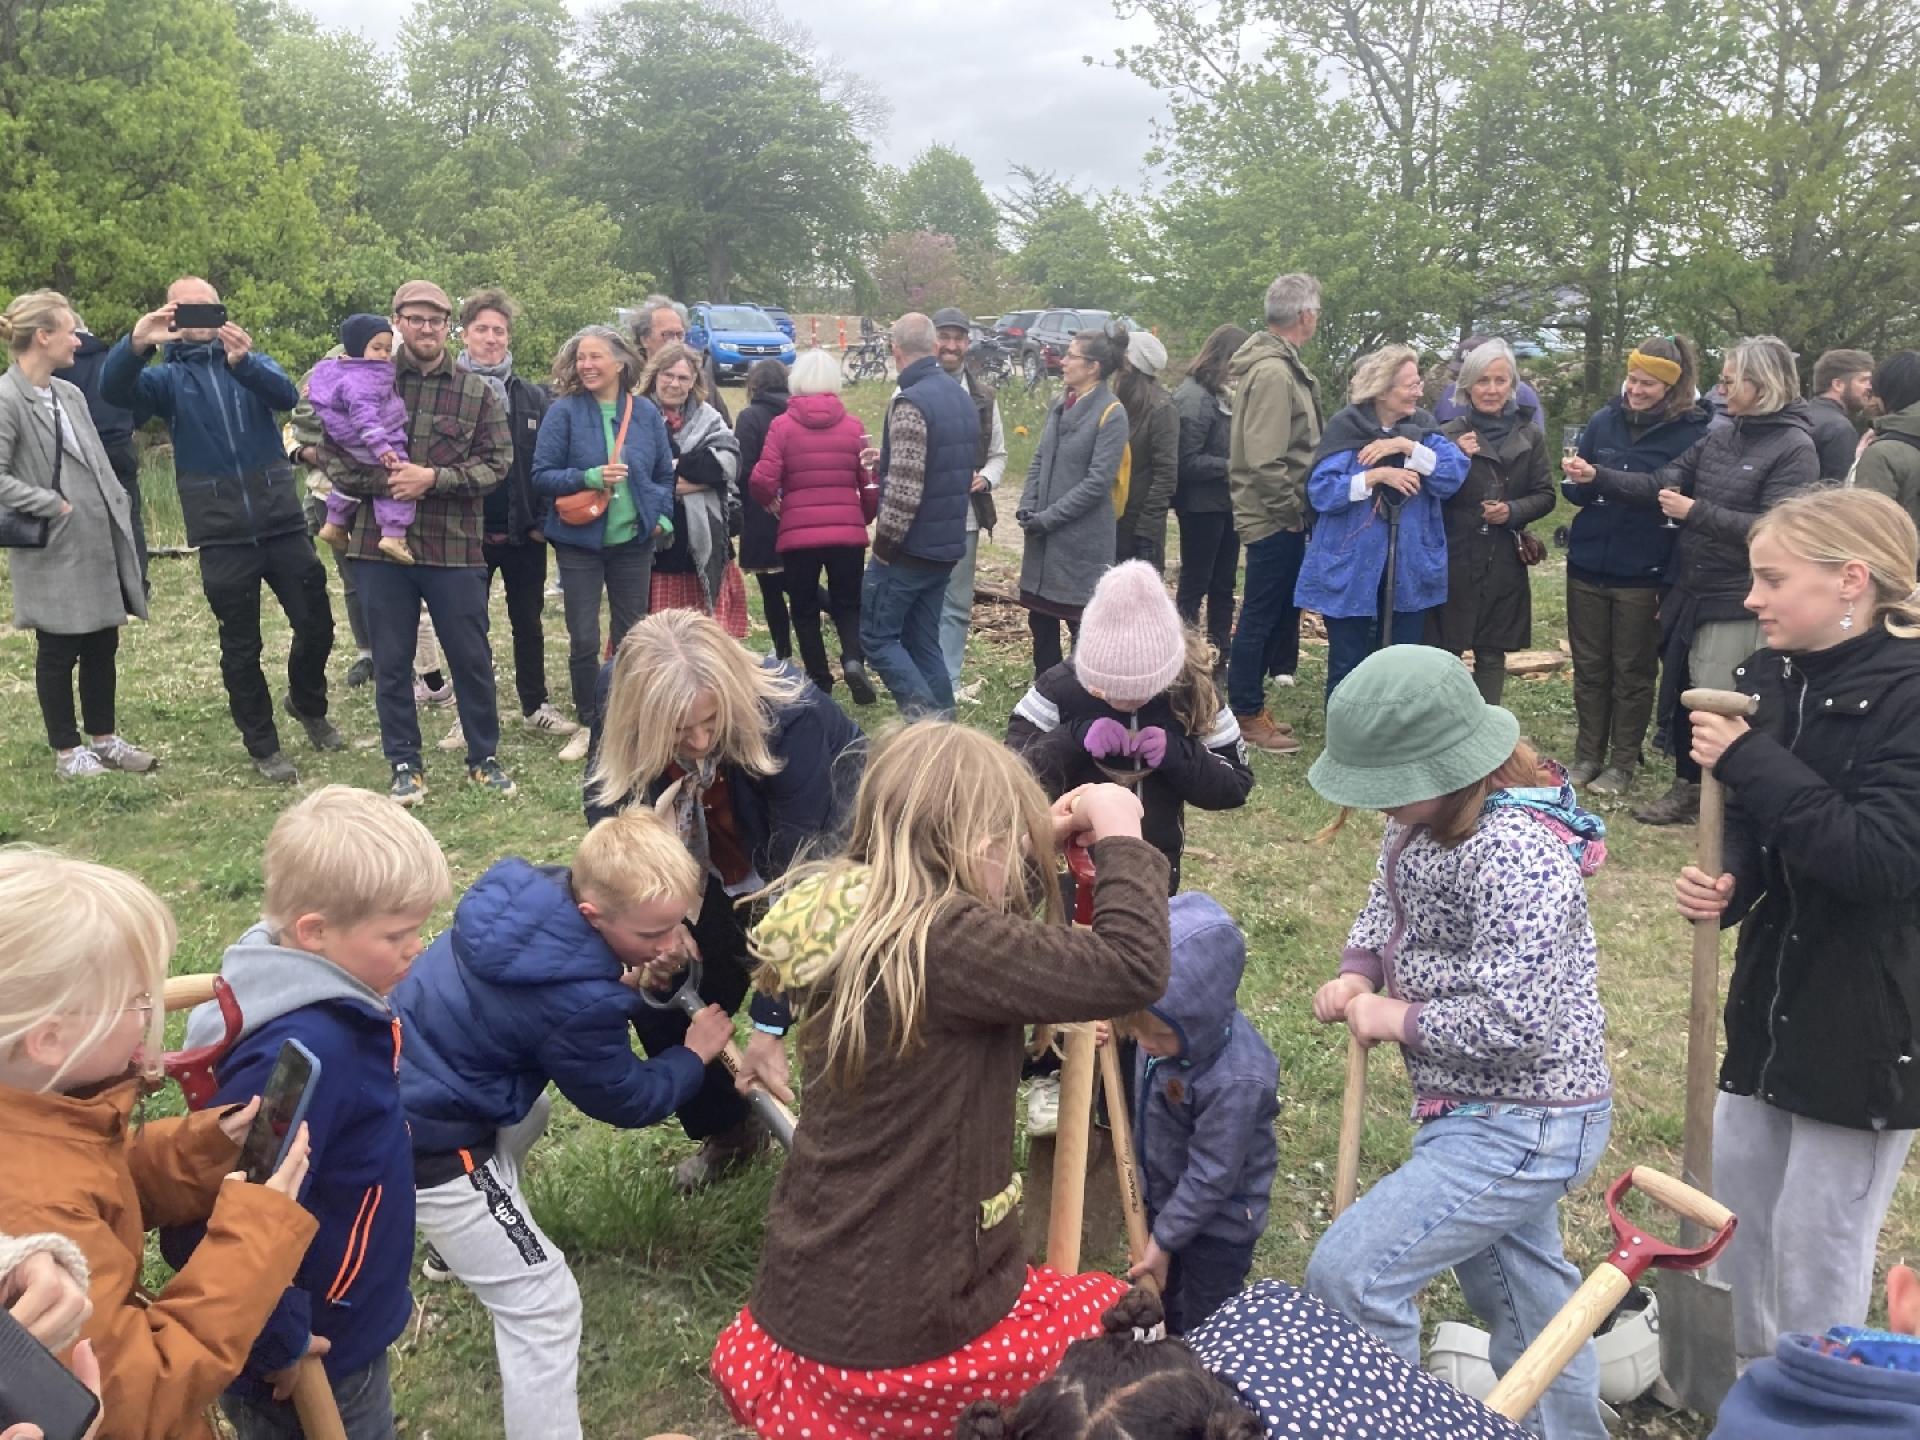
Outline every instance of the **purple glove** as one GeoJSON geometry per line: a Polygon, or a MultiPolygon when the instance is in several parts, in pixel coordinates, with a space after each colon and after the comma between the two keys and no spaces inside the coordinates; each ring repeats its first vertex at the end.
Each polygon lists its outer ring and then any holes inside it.
{"type": "Polygon", "coordinates": [[[1131,754],[1143,761],[1150,768],[1158,769],[1166,758],[1168,739],[1165,729],[1156,725],[1141,729],[1132,737],[1131,754]]]}
{"type": "Polygon", "coordinates": [[[1104,716],[1092,722],[1088,727],[1083,740],[1083,745],[1088,754],[1096,759],[1104,759],[1115,756],[1123,756],[1128,753],[1130,736],[1126,728],[1113,718],[1104,716]]]}

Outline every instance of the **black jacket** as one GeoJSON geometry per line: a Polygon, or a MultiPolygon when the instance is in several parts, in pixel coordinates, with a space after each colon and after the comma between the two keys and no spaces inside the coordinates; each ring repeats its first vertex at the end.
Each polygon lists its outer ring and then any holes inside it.
{"type": "Polygon", "coordinates": [[[533,493],[531,482],[535,445],[540,425],[551,403],[550,391],[515,374],[506,380],[510,425],[513,443],[513,462],[504,482],[486,493],[484,500],[484,530],[489,535],[505,533],[510,544],[526,544],[531,531],[537,527],[545,501],[533,493]]]}
{"type": "Polygon", "coordinates": [[[83,332],[71,367],[54,372],[56,376],[75,385],[85,396],[89,412],[103,445],[111,457],[116,450],[130,449],[133,442],[133,416],[130,410],[107,401],[102,392],[102,371],[110,346],[94,334],[83,332]]]}
{"type": "MultiPolygon", "coordinates": [[[[1189,802],[1208,810],[1230,810],[1244,805],[1255,778],[1232,710],[1223,705],[1207,735],[1185,733],[1164,693],[1138,711],[1139,725],[1164,727],[1169,743],[1163,764],[1140,781],[1136,789],[1143,808],[1142,837],[1164,854],[1170,863],[1169,895],[1177,891],[1184,843],[1184,805],[1189,802]]],[[[1084,748],[1085,733],[1095,720],[1107,716],[1126,726],[1130,716],[1091,696],[1078,681],[1071,662],[1062,662],[1035,680],[1010,717],[1006,743],[1024,758],[1052,799],[1082,784],[1114,779],[1084,748]]]]}
{"type": "MultiPolygon", "coordinates": [[[[1562,494],[1579,509],[1571,525],[1567,556],[1568,575],[1589,584],[1625,588],[1653,588],[1663,585],[1676,531],[1664,528],[1663,516],[1654,503],[1617,501],[1595,506],[1598,485],[1562,482],[1562,494]]],[[[1700,403],[1681,415],[1640,429],[1633,426],[1623,397],[1617,395],[1590,418],[1581,436],[1579,455],[1597,467],[1635,473],[1653,473],[1684,455],[1704,434],[1712,416],[1700,403]]]]}
{"type": "Polygon", "coordinates": [[[765,390],[741,409],[732,426],[740,447],[739,463],[735,479],[736,497],[741,508],[742,526],[739,547],[739,564],[744,571],[760,572],[784,568],[775,548],[778,532],[778,519],[752,498],[749,478],[764,449],[767,433],[774,419],[785,412],[790,398],[786,388],[765,390]]]}
{"type": "Polygon", "coordinates": [[[1843,405],[1827,397],[1815,397],[1807,402],[1814,440],[1819,460],[1819,476],[1822,481],[1837,483],[1844,480],[1853,466],[1860,433],[1843,405]]]}
{"type": "MultiPolygon", "coordinates": [[[[1518,406],[1518,423],[1497,446],[1486,444],[1470,461],[1467,479],[1442,505],[1448,553],[1447,601],[1428,613],[1430,642],[1457,653],[1469,649],[1516,651],[1531,644],[1531,574],[1518,556],[1517,533],[1552,511],[1555,503],[1544,438],[1531,406],[1518,406]],[[1510,512],[1507,523],[1481,534],[1483,501],[1505,500],[1510,512]]],[[[1443,423],[1441,433],[1456,439],[1474,427],[1467,414],[1443,423]]]]}
{"type": "Polygon", "coordinates": [[[1725,1015],[1727,1046],[1721,1088],[1818,1120],[1857,1129],[1920,1127],[1920,1074],[1914,1060],[1920,1017],[1920,639],[1899,639],[1876,627],[1831,649],[1798,655],[1762,650],[1736,671],[1736,686],[1761,700],[1752,731],[1727,749],[1714,771],[1731,789],[1725,868],[1737,884],[1722,924],[1741,924],[1725,1015]]]}
{"type": "Polygon", "coordinates": [[[1220,398],[1189,375],[1176,390],[1173,397],[1179,420],[1178,447],[1178,483],[1172,505],[1177,514],[1228,513],[1232,508],[1228,477],[1232,416],[1222,405],[1220,398]]]}

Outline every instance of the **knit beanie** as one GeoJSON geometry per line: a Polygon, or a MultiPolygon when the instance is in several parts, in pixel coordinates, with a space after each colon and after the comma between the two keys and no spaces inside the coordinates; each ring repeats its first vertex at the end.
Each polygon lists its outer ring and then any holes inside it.
{"type": "Polygon", "coordinates": [[[366,348],[371,339],[382,333],[390,333],[391,327],[389,321],[383,317],[365,313],[357,313],[348,317],[340,326],[339,335],[347,356],[354,358],[364,358],[366,348]]]}
{"type": "Polygon", "coordinates": [[[1179,675],[1186,657],[1186,639],[1183,623],[1157,572],[1146,561],[1132,560],[1112,567],[1103,575],[1083,613],[1080,634],[1073,648],[1074,671],[1081,684],[1117,707],[1139,707],[1163,693],[1179,675]]]}
{"type": "Polygon", "coordinates": [[[1146,330],[1134,330],[1129,333],[1127,357],[1132,368],[1149,377],[1157,376],[1167,363],[1168,355],[1165,345],[1157,336],[1146,330]]]}

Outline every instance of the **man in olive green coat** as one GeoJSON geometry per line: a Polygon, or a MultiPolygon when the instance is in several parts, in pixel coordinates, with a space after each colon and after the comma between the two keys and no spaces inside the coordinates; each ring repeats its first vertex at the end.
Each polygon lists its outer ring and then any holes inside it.
{"type": "Polygon", "coordinates": [[[1252,336],[1232,358],[1228,373],[1235,386],[1228,475],[1236,529],[1246,550],[1245,589],[1229,658],[1229,700],[1247,743],[1274,753],[1291,753],[1301,748],[1290,727],[1273,721],[1263,695],[1270,645],[1275,645],[1279,683],[1290,685],[1297,666],[1299,615],[1293,599],[1305,551],[1308,515],[1307,482],[1322,423],[1316,380],[1299,354],[1317,330],[1321,301],[1318,281],[1301,273],[1275,279],[1265,298],[1266,330],[1252,336]]]}

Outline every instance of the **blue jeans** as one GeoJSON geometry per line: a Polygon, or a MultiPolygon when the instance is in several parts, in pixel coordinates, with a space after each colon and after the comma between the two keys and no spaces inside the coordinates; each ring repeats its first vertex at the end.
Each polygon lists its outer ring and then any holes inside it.
{"type": "Polygon", "coordinates": [[[1293,603],[1307,544],[1304,531],[1282,531],[1246,545],[1246,575],[1238,622],[1234,631],[1229,659],[1228,689],[1230,706],[1238,717],[1257,715],[1263,708],[1270,642],[1276,631],[1298,634],[1300,609],[1293,603]]]}
{"type": "MultiPolygon", "coordinates": [[[[1612,1121],[1611,1101],[1561,1108],[1519,1105],[1469,1107],[1419,1127],[1408,1162],[1382,1179],[1326,1231],[1308,1262],[1307,1289],[1360,1325],[1411,1365],[1419,1366],[1420,1317],[1415,1298],[1435,1275],[1452,1268],[1468,1303],[1492,1333],[1490,1356],[1495,1372],[1503,1374],[1578,1288],[1582,1277],[1564,1257],[1558,1216],[1559,1199],[1591,1173],[1605,1151],[1612,1121]]],[[[1551,1440],[1602,1440],[1606,1433],[1598,1409],[1598,1360],[1588,1343],[1550,1387],[1528,1425],[1551,1440]]]]}
{"type": "MultiPolygon", "coordinates": [[[[1377,648],[1379,627],[1377,617],[1339,617],[1323,616],[1329,643],[1326,692],[1329,697],[1339,682],[1377,648]]],[[[1393,618],[1391,645],[1415,645],[1423,643],[1427,610],[1406,612],[1396,611],[1393,618]]]]}
{"type": "MultiPolygon", "coordinates": [[[[397,1433],[390,1386],[388,1352],[384,1351],[374,1361],[353,1374],[331,1379],[331,1386],[347,1440],[395,1440],[397,1433]]],[[[304,1435],[291,1402],[276,1402],[269,1398],[244,1398],[229,1392],[221,1397],[220,1406],[240,1440],[293,1440],[304,1435]]]]}
{"type": "Polygon", "coordinates": [[[863,649],[904,715],[911,719],[929,714],[951,719],[954,709],[953,691],[941,645],[941,615],[952,566],[901,561],[890,565],[870,556],[863,582],[860,631],[863,649]]]}
{"type": "Polygon", "coordinates": [[[940,643],[951,688],[958,689],[964,663],[966,642],[970,627],[980,531],[967,531],[965,550],[962,557],[954,566],[945,592],[940,621],[940,643]]]}
{"type": "Polygon", "coordinates": [[[468,768],[496,755],[499,733],[494,670],[489,641],[488,572],[482,567],[407,566],[357,559],[351,563],[367,621],[375,670],[375,698],[384,754],[390,766],[405,763],[421,769],[421,742],[413,689],[420,606],[424,601],[449,668],[466,743],[468,768]]]}

